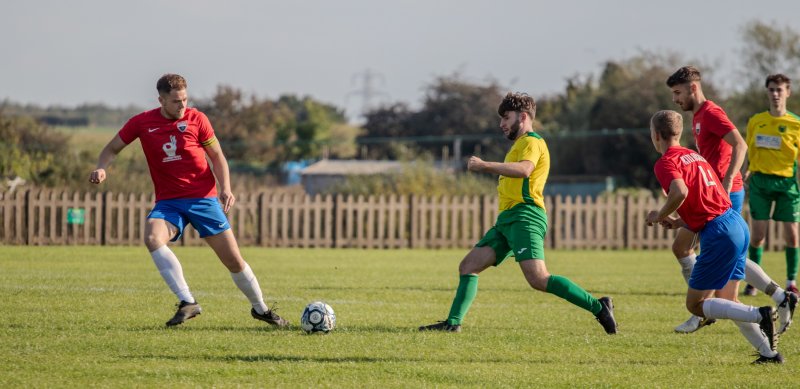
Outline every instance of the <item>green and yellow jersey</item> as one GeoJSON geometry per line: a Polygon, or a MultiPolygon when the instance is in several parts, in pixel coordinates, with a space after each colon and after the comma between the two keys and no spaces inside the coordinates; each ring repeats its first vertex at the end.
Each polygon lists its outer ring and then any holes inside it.
{"type": "Polygon", "coordinates": [[[795,165],[800,147],[800,117],[790,112],[780,117],[773,117],[768,110],[753,116],[748,120],[746,139],[748,147],[749,171],[785,177],[794,177],[795,165]]]}
{"type": "Polygon", "coordinates": [[[500,176],[498,185],[499,203],[499,211],[508,210],[521,203],[533,204],[545,209],[543,191],[549,173],[550,159],[548,148],[543,138],[534,132],[530,132],[516,140],[505,157],[504,162],[517,162],[527,160],[533,162],[535,166],[530,177],[518,178],[500,176]]]}

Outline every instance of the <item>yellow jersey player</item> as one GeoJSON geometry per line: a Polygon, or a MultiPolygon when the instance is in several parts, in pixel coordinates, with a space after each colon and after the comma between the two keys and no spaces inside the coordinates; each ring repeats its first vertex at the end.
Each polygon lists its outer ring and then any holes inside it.
{"type": "MultiPolygon", "coordinates": [[[[769,99],[769,110],[752,116],[748,122],[746,140],[748,147],[748,160],[745,177],[748,183],[752,236],[749,251],[749,258],[760,265],[769,219],[782,223],[785,240],[785,253],[787,268],[786,290],[797,293],[796,278],[798,271],[798,222],[800,222],[800,194],[796,177],[798,152],[800,151],[800,117],[786,110],[786,102],[791,93],[791,80],[781,73],[767,76],[765,85],[769,99]]],[[[745,289],[745,295],[755,295],[755,288],[748,284],[745,289]]]]}
{"type": "Polygon", "coordinates": [[[544,202],[543,191],[549,172],[550,161],[548,148],[543,138],[532,130],[536,106],[533,98],[525,94],[508,93],[499,106],[500,126],[506,138],[514,142],[503,162],[488,162],[474,156],[468,161],[468,170],[499,175],[499,214],[495,224],[463,259],[459,266],[459,283],[447,319],[434,324],[418,327],[420,331],[437,331],[460,332],[462,322],[477,294],[478,274],[490,267],[499,265],[510,256],[514,256],[530,286],[537,290],[553,294],[592,313],[609,335],[617,332],[617,325],[613,315],[613,305],[609,296],[598,299],[567,278],[549,273],[544,262],[544,239],[547,228],[547,219],[544,202]]]}

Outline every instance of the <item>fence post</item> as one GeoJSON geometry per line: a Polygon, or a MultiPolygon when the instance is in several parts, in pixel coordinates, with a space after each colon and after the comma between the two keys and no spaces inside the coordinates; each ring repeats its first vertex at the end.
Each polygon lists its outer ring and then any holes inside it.
{"type": "Polygon", "coordinates": [[[324,196],[332,198],[332,204],[331,211],[332,219],[329,224],[331,227],[331,231],[329,232],[331,237],[331,243],[330,248],[337,248],[337,231],[338,207],[338,203],[339,195],[335,194],[327,194],[324,196]]]}
{"type": "Polygon", "coordinates": [[[32,216],[31,213],[31,204],[30,198],[32,189],[31,191],[30,189],[25,191],[24,200],[24,223],[25,227],[24,234],[24,239],[25,245],[30,245],[31,225],[32,216]]]}
{"type": "Polygon", "coordinates": [[[414,248],[414,232],[416,229],[417,218],[415,216],[415,212],[414,203],[417,195],[411,194],[409,197],[409,201],[407,211],[409,215],[408,222],[409,233],[408,234],[408,248],[414,248]]]}
{"type": "Polygon", "coordinates": [[[629,218],[631,195],[626,193],[623,197],[624,200],[622,224],[623,226],[623,248],[627,249],[631,248],[629,246],[630,233],[629,218]]]}
{"type": "Polygon", "coordinates": [[[108,220],[109,215],[108,208],[108,200],[109,192],[106,191],[102,193],[101,200],[101,210],[100,208],[101,216],[101,230],[99,239],[101,246],[105,246],[107,244],[108,226],[108,220]]]}

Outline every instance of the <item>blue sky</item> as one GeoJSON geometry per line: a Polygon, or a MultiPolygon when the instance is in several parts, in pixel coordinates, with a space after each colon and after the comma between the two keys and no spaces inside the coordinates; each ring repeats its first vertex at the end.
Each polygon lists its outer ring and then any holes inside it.
{"type": "Polygon", "coordinates": [[[0,4],[0,98],[26,103],[74,105],[86,102],[102,102],[114,106],[134,104],[144,107],[156,105],[155,80],[166,71],[184,74],[190,83],[190,97],[210,97],[218,84],[231,85],[258,96],[275,98],[284,92],[310,96],[348,109],[349,114],[356,115],[362,103],[355,91],[362,86],[357,79],[367,68],[379,75],[374,81],[375,101],[404,101],[416,106],[423,97],[423,88],[436,77],[457,72],[476,82],[493,78],[512,89],[538,96],[561,91],[568,76],[599,71],[604,60],[625,58],[642,50],[670,51],[714,65],[715,80],[725,86],[735,85],[734,69],[741,46],[740,29],[748,21],[755,19],[789,26],[800,13],[800,1],[777,0],[764,7],[763,2],[714,0],[691,2],[615,0],[597,1],[455,1],[415,0],[390,2],[359,0],[283,2],[246,0],[212,1],[25,0],[0,4]]]}

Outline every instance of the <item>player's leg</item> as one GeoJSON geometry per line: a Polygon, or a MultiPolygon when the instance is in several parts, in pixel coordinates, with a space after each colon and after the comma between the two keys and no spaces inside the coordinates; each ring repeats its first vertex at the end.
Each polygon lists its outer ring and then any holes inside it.
{"type": "MultiPolygon", "coordinates": [[[[749,186],[749,206],[751,218],[750,225],[751,239],[748,251],[748,259],[754,262],[760,266],[763,254],[763,245],[764,245],[774,200],[774,196],[769,188],[770,184],[769,180],[759,173],[755,173],[750,177],[749,186]]],[[[757,290],[748,279],[748,283],[744,290],[744,294],[750,296],[756,296],[757,290]]]]}
{"type": "Polygon", "coordinates": [[[687,283],[693,268],[696,261],[696,257],[694,249],[697,243],[697,234],[685,228],[679,228],[672,245],[672,250],[681,268],[681,272],[684,279],[687,283]]]}
{"type": "Polygon", "coordinates": [[[477,294],[479,273],[491,266],[498,264],[496,252],[500,251],[503,259],[509,254],[508,246],[504,238],[493,227],[475,247],[464,257],[459,265],[459,282],[447,319],[434,324],[418,327],[420,331],[432,330],[436,331],[459,332],[463,321],[477,294]]]}
{"type": "MultiPolygon", "coordinates": [[[[696,261],[696,257],[694,249],[697,243],[697,234],[685,228],[679,228],[672,245],[672,250],[681,268],[681,273],[687,285],[694,266],[696,261]]],[[[677,333],[692,333],[703,327],[714,323],[714,319],[704,319],[700,316],[692,315],[689,319],[674,328],[677,333]]]]}
{"type": "Polygon", "coordinates": [[[176,236],[178,229],[173,224],[163,219],[151,218],[146,220],[145,231],[145,244],[150,252],[152,259],[160,274],[172,292],[178,297],[179,301],[184,301],[190,303],[194,303],[195,301],[184,278],[182,267],[177,257],[167,244],[171,237],[176,236]]]}
{"type": "Polygon", "coordinates": [[[772,219],[782,224],[786,244],[785,249],[787,284],[786,289],[795,293],[798,293],[796,281],[800,259],[800,249],[798,249],[798,222],[800,222],[800,190],[798,190],[798,184],[795,178],[789,178],[776,180],[774,191],[775,195],[775,206],[772,219]]]}
{"type": "Polygon", "coordinates": [[[184,220],[172,202],[167,200],[158,202],[145,221],[144,242],[150,253],[153,261],[163,279],[170,289],[177,297],[179,301],[177,310],[173,317],[166,322],[167,326],[179,325],[201,313],[202,309],[193,296],[184,277],[182,267],[177,257],[167,244],[168,242],[178,240],[185,225],[184,220]]]}
{"type": "Polygon", "coordinates": [[[510,246],[526,280],[534,289],[555,295],[594,314],[603,326],[607,333],[612,334],[616,333],[617,328],[613,313],[613,305],[610,298],[605,297],[600,301],[574,282],[567,278],[559,275],[552,275],[548,272],[544,258],[544,239],[547,227],[546,220],[546,215],[541,208],[531,208],[527,217],[508,225],[504,226],[504,235],[508,238],[510,246]]]}
{"type": "Polygon", "coordinates": [[[617,326],[616,321],[613,315],[613,305],[610,297],[604,297],[597,299],[577,284],[565,277],[557,275],[551,275],[546,268],[545,260],[536,258],[538,259],[526,259],[519,261],[519,265],[526,280],[534,289],[549,293],[559,297],[575,305],[592,313],[602,325],[605,331],[609,334],[615,334],[617,330],[617,326]]]}
{"type": "MultiPolygon", "coordinates": [[[[765,241],[769,220],[759,220],[751,219],[750,225],[751,235],[751,241],[748,250],[748,261],[760,268],[760,264],[763,256],[763,246],[765,241]]],[[[747,282],[743,293],[747,296],[755,296],[758,290],[764,291],[764,289],[758,287],[759,283],[758,280],[752,280],[749,272],[746,278],[747,282]]],[[[748,265],[747,269],[751,269],[751,265],[748,265]]]]}
{"type": "Polygon", "coordinates": [[[753,262],[748,260],[745,269],[746,279],[749,283],[769,296],[777,304],[778,316],[778,327],[777,331],[779,335],[787,330],[792,322],[793,314],[798,301],[798,296],[794,293],[783,289],[767,275],[761,267],[753,262]]]}
{"type": "Polygon", "coordinates": [[[251,315],[255,318],[277,326],[285,326],[289,323],[269,309],[264,301],[262,291],[257,278],[247,262],[242,257],[238,244],[218,201],[216,198],[208,198],[197,201],[189,213],[191,222],[201,236],[213,250],[223,265],[228,269],[235,284],[246,297],[252,306],[251,315]]]}
{"type": "Polygon", "coordinates": [[[706,224],[700,235],[702,251],[698,259],[690,279],[687,295],[687,308],[695,315],[716,319],[727,319],[750,323],[758,323],[761,329],[769,340],[770,348],[775,349],[777,337],[774,325],[775,313],[771,305],[759,308],[742,304],[737,301],[738,283],[744,278],[747,247],[749,240],[749,232],[746,224],[739,214],[729,211],[706,224]],[[711,297],[715,290],[717,297],[711,297]]]}
{"type": "MultiPolygon", "coordinates": [[[[759,359],[754,363],[783,363],[783,357],[774,349],[771,341],[762,330],[761,323],[746,322],[733,320],[746,340],[759,352],[759,359]]],[[[738,281],[731,280],[722,290],[716,292],[716,296],[720,298],[737,302],[738,281]]],[[[771,316],[765,324],[768,325],[773,321],[771,316]]],[[[765,310],[759,308],[759,312],[763,315],[765,310]]],[[[775,333],[776,340],[778,335],[775,333]]]]}
{"type": "Polygon", "coordinates": [[[787,278],[786,285],[786,289],[794,293],[798,293],[796,279],[798,272],[798,266],[800,263],[800,248],[798,248],[798,222],[782,222],[783,226],[783,231],[785,239],[785,245],[786,272],[787,278]]]}

